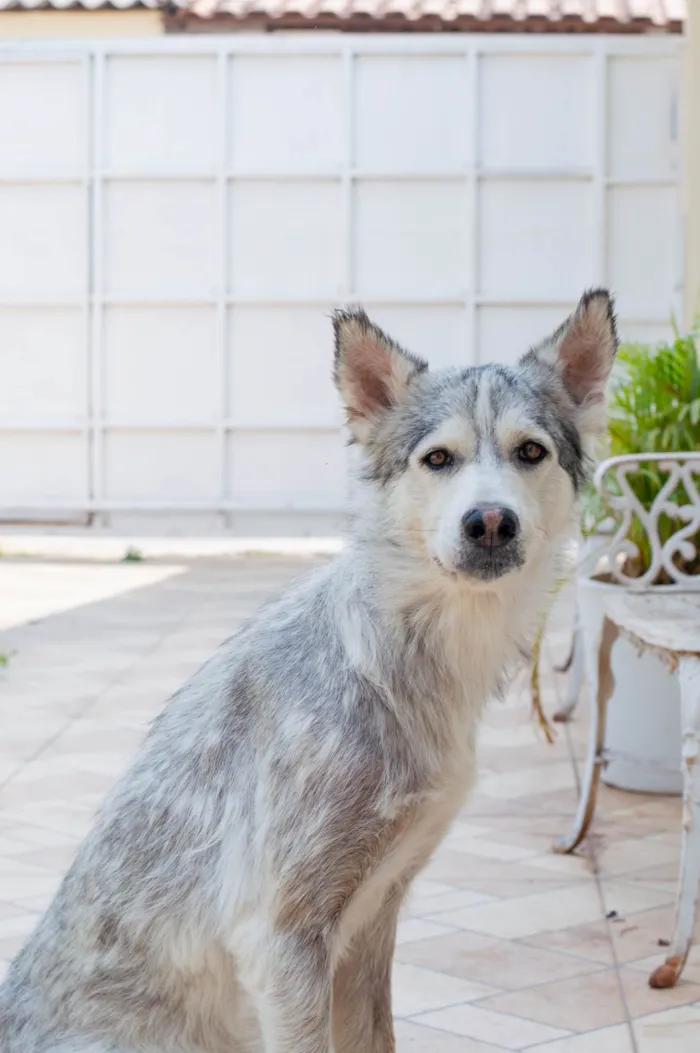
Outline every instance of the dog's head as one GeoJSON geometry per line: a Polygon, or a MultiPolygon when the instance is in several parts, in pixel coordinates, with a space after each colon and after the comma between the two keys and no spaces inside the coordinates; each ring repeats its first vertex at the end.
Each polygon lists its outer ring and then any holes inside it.
{"type": "Polygon", "coordinates": [[[364,476],[379,499],[393,539],[449,573],[483,587],[498,588],[498,581],[519,571],[571,528],[576,496],[585,477],[588,457],[605,426],[604,389],[618,345],[612,299],[605,289],[585,293],[573,314],[546,340],[526,353],[515,368],[496,365],[429,372],[426,362],[406,352],[375,326],[361,309],[337,312],[334,318],[336,341],[335,376],[353,439],[363,450],[364,476]]]}

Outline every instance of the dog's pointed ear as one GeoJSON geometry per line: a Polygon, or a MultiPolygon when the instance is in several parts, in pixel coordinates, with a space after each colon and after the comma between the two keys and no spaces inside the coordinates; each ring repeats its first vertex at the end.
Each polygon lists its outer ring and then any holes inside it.
{"type": "Polygon", "coordinates": [[[413,379],[428,368],[426,362],[402,349],[371,322],[363,309],[337,310],[333,317],[335,341],[334,379],[346,411],[347,422],[354,439],[360,443],[368,441],[377,422],[383,414],[401,401],[413,379]]]}
{"type": "Polygon", "coordinates": [[[603,430],[605,425],[604,405],[606,384],[613,364],[618,345],[614,303],[610,293],[603,288],[585,292],[573,313],[550,337],[529,351],[521,361],[521,365],[540,363],[554,370],[561,380],[569,396],[580,412],[579,428],[594,434],[603,430]]]}

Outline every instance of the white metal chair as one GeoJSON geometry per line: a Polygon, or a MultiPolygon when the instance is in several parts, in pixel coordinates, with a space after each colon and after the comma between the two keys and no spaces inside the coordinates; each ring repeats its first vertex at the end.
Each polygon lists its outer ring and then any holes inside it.
{"type": "Polygon", "coordinates": [[[606,710],[614,685],[610,656],[616,639],[623,635],[641,651],[655,652],[678,677],[681,692],[683,797],[682,853],[674,935],[668,959],[650,975],[652,987],[673,987],[681,973],[691,946],[697,901],[700,895],[700,574],[688,574],[676,564],[679,557],[688,562],[698,557],[695,541],[700,530],[700,453],[625,455],[608,459],[599,466],[594,482],[619,522],[606,547],[606,568],[621,588],[607,591],[592,650],[597,650],[597,661],[589,661],[588,675],[591,706],[591,724],[585,773],[578,810],[570,835],[555,843],[555,852],[571,853],[586,835],[594,815],[601,771],[611,757],[605,748],[606,710]],[[646,509],[635,495],[629,476],[652,462],[667,476],[651,507],[646,509]],[[634,516],[643,527],[652,553],[648,569],[637,578],[626,572],[625,561],[639,555],[628,535],[634,516]],[[660,517],[669,515],[680,522],[677,530],[662,544],[658,529],[660,517]],[[687,500],[678,502],[676,494],[684,490],[687,500]]]}

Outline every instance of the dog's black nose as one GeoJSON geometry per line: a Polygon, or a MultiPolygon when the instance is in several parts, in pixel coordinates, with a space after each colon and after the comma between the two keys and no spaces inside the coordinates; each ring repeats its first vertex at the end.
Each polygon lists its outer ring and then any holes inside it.
{"type": "Polygon", "coordinates": [[[492,548],[501,547],[513,541],[519,533],[519,519],[511,509],[492,505],[484,505],[472,509],[463,516],[462,525],[465,536],[474,544],[483,548],[492,548]]]}

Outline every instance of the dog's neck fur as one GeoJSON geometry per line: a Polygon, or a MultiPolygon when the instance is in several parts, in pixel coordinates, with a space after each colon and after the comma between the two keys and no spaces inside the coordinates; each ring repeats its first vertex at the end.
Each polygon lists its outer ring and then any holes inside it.
{"type": "Polygon", "coordinates": [[[365,495],[345,552],[334,571],[332,592],[342,614],[337,624],[354,669],[376,686],[399,710],[409,700],[411,711],[421,695],[434,705],[439,696],[449,705],[466,706],[473,716],[492,695],[500,691],[518,664],[526,660],[544,611],[543,606],[563,568],[566,538],[545,547],[523,568],[490,588],[455,573],[448,573],[393,534],[380,498],[367,500],[365,495]]]}

